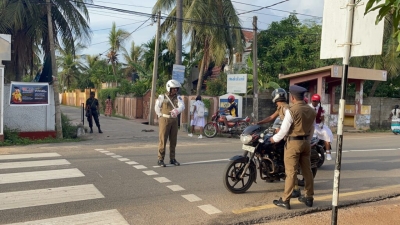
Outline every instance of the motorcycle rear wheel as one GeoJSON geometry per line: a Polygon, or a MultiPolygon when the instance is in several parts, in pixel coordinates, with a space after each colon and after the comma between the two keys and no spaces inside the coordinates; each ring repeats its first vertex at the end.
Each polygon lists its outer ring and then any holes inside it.
{"type": "Polygon", "coordinates": [[[246,163],[241,162],[237,161],[231,161],[226,167],[225,171],[224,172],[223,182],[226,189],[235,194],[238,194],[246,192],[251,186],[253,184],[255,177],[255,167],[252,165],[250,165],[245,174],[242,180],[240,177],[246,164],[246,163]]]}
{"type": "Polygon", "coordinates": [[[217,134],[217,130],[216,126],[212,123],[209,123],[204,126],[203,132],[206,137],[211,138],[215,137],[217,134]]]}

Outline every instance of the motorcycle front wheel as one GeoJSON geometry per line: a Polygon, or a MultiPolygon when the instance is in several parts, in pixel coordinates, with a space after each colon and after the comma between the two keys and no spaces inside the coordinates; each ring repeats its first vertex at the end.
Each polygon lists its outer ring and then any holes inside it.
{"type": "Polygon", "coordinates": [[[319,156],[319,160],[317,164],[317,168],[319,168],[324,164],[325,158],[325,148],[321,147],[317,147],[317,151],[319,156]]]}
{"type": "Polygon", "coordinates": [[[241,175],[245,167],[246,163],[241,162],[237,161],[231,161],[226,167],[224,174],[223,181],[224,185],[226,189],[235,194],[243,193],[245,192],[250,188],[254,181],[255,177],[255,173],[256,173],[254,165],[250,165],[246,171],[243,178],[240,178],[241,175]]]}
{"type": "Polygon", "coordinates": [[[206,137],[211,138],[215,137],[217,134],[217,129],[216,125],[215,125],[212,123],[207,123],[204,127],[203,132],[206,137]]]}

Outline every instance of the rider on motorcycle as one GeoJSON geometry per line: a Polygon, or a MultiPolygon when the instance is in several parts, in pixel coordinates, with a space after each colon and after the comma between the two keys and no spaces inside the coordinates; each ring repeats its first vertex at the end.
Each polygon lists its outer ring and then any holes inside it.
{"type": "Polygon", "coordinates": [[[272,98],[273,96],[272,102],[276,104],[277,105],[277,109],[273,114],[262,120],[256,123],[258,125],[268,123],[274,121],[279,115],[280,121],[283,121],[285,114],[285,112],[288,108],[289,110],[289,105],[287,102],[287,93],[284,89],[280,88],[276,88],[272,93],[272,98]]]}
{"type": "Polygon", "coordinates": [[[228,96],[228,101],[230,104],[230,106],[222,111],[231,113],[229,114],[231,115],[227,115],[223,117],[224,123],[225,125],[224,132],[227,132],[228,130],[228,121],[230,121],[238,117],[238,109],[237,105],[235,101],[235,97],[233,95],[229,95],[231,96],[228,96]]]}
{"type": "Polygon", "coordinates": [[[333,140],[333,136],[332,132],[329,128],[328,126],[324,125],[324,116],[325,112],[321,104],[321,99],[320,95],[316,94],[314,94],[311,98],[311,102],[310,107],[314,108],[315,109],[317,113],[315,127],[315,132],[317,135],[319,139],[324,140],[325,143],[326,157],[327,160],[332,160],[331,153],[331,144],[330,144],[333,140]]]}

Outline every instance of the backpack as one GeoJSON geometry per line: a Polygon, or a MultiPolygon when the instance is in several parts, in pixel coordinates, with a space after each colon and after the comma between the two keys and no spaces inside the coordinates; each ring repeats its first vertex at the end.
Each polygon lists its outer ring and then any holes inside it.
{"type": "Polygon", "coordinates": [[[197,106],[196,104],[196,109],[197,117],[201,117],[200,118],[204,117],[205,112],[204,105],[202,104],[198,104],[197,106]]]}

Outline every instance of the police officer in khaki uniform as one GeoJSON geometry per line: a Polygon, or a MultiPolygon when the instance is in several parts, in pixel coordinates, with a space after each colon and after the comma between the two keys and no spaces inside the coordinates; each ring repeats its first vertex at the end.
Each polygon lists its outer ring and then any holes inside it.
{"type": "Polygon", "coordinates": [[[155,106],[155,111],[159,118],[159,136],[158,159],[158,165],[165,167],[166,166],[164,162],[166,144],[169,137],[170,145],[170,163],[179,166],[180,164],[175,158],[175,150],[177,142],[178,128],[178,121],[177,117],[185,108],[184,103],[180,95],[177,94],[181,85],[178,81],[174,80],[169,80],[166,84],[167,93],[160,95],[156,101],[155,106]]]}
{"type": "Polygon", "coordinates": [[[305,196],[301,196],[297,199],[311,208],[313,204],[314,186],[313,176],[311,171],[310,154],[311,147],[310,145],[310,141],[314,131],[314,122],[316,115],[315,111],[304,102],[304,95],[307,90],[304,88],[293,84],[289,89],[291,96],[290,98],[293,103],[285,117],[282,123],[280,131],[269,139],[273,143],[278,142],[287,135],[288,136],[285,148],[284,156],[285,170],[286,175],[285,184],[285,188],[282,199],[272,201],[276,205],[290,210],[290,202],[291,194],[295,185],[295,179],[297,179],[297,170],[299,165],[300,165],[305,182],[305,196]]]}
{"type": "MultiPolygon", "coordinates": [[[[287,102],[287,92],[282,88],[276,88],[272,93],[272,102],[276,104],[277,105],[277,109],[273,114],[266,118],[256,123],[258,125],[268,123],[273,121],[279,116],[280,120],[280,124],[284,120],[285,114],[289,109],[289,105],[287,102]]],[[[295,179],[295,186],[292,193],[292,198],[299,197],[301,196],[301,192],[299,187],[298,185],[298,181],[299,180],[295,179]]]]}

